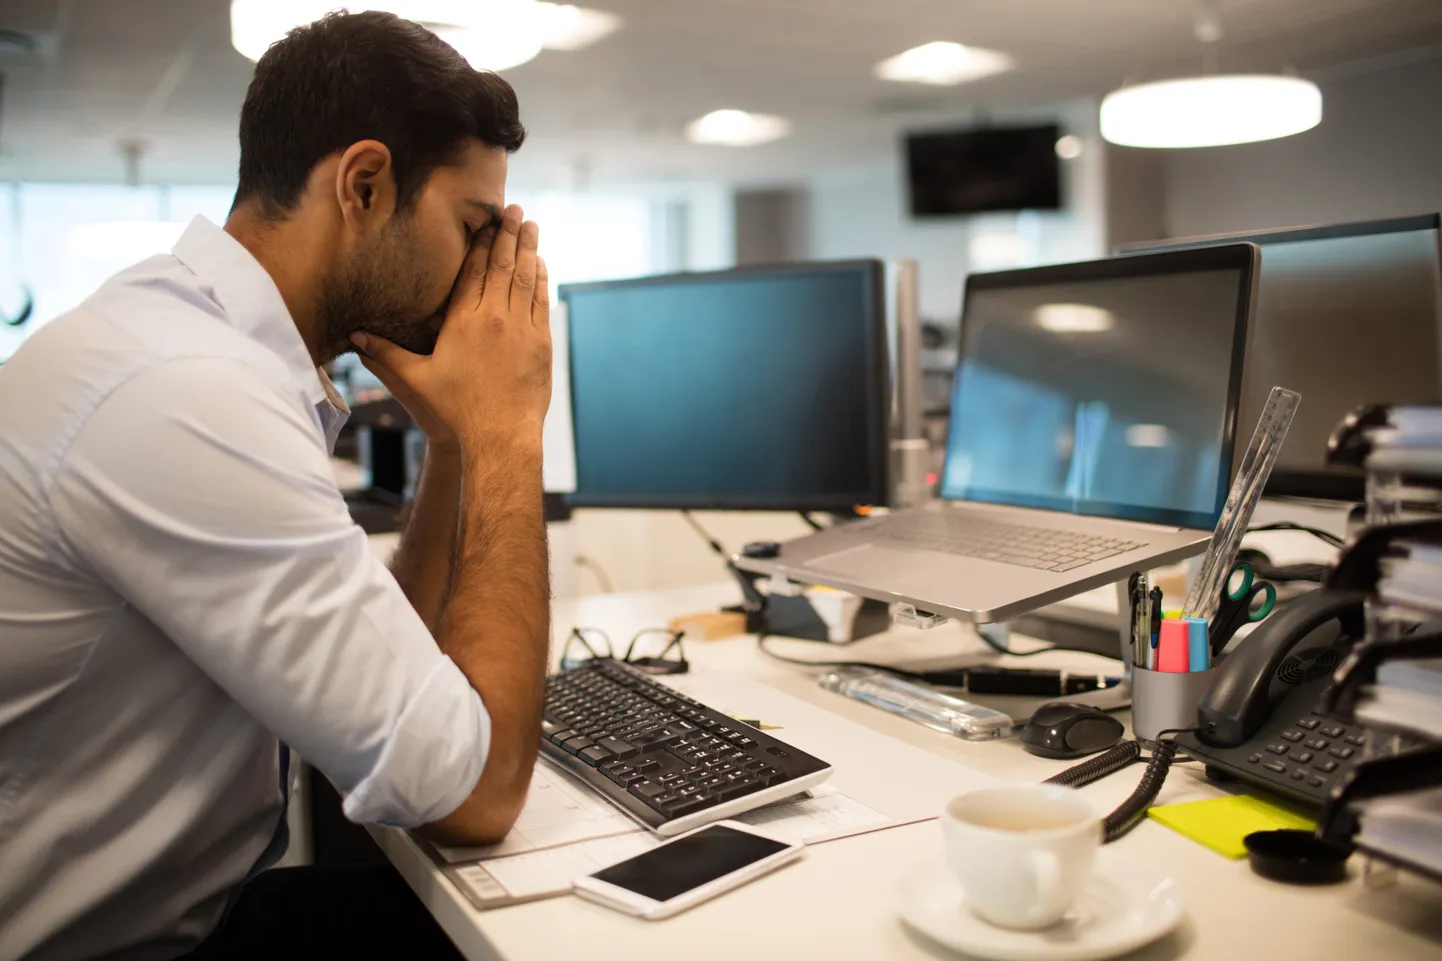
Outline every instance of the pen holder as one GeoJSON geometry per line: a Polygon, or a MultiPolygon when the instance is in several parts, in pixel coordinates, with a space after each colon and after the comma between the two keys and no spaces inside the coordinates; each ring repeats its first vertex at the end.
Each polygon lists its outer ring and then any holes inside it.
{"type": "Polygon", "coordinates": [[[1160,732],[1172,729],[1196,728],[1198,722],[1198,704],[1216,679],[1217,669],[1195,672],[1179,673],[1154,671],[1133,665],[1131,675],[1132,726],[1134,735],[1139,741],[1154,743],[1160,732]]]}

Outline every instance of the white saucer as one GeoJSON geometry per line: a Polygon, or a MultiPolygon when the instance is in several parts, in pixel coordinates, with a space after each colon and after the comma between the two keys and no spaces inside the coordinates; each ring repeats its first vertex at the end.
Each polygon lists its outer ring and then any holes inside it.
{"type": "Polygon", "coordinates": [[[978,918],[966,904],[965,894],[953,873],[940,857],[913,865],[900,876],[895,892],[895,903],[903,921],[930,939],[962,953],[996,961],[1086,961],[1117,956],[1156,940],[1174,929],[1184,915],[1179,894],[1173,881],[1103,850],[1097,859],[1096,872],[1088,887],[1060,922],[1037,931],[1016,931],[997,927],[978,918]]]}

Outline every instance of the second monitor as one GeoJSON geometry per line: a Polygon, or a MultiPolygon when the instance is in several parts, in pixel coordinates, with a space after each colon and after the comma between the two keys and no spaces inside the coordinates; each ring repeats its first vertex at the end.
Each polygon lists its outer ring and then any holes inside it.
{"type": "Polygon", "coordinates": [[[886,503],[889,405],[882,264],[877,260],[743,269],[562,286],[559,296],[566,305],[577,477],[572,503],[582,506],[850,511],[854,506],[886,503]]]}

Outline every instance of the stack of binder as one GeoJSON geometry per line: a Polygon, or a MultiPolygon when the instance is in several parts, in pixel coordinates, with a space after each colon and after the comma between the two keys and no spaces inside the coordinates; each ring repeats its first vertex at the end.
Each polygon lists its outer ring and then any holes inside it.
{"type": "Polygon", "coordinates": [[[1366,592],[1367,633],[1338,672],[1332,693],[1335,710],[1368,727],[1368,758],[1339,784],[1321,821],[1323,835],[1349,841],[1373,857],[1442,880],[1442,406],[1373,407],[1353,414],[1331,439],[1332,462],[1365,467],[1367,474],[1366,527],[1355,538],[1328,581],[1332,588],[1366,592]]]}

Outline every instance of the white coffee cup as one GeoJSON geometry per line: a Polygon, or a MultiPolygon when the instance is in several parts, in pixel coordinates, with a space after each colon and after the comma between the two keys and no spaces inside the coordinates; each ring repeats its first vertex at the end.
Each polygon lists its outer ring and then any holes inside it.
{"type": "Polygon", "coordinates": [[[1056,785],[1035,784],[990,787],[958,796],[948,803],[943,821],[949,865],[965,890],[966,902],[979,917],[998,926],[1019,929],[1038,929],[1059,921],[1087,884],[1103,834],[1102,824],[1090,804],[1073,789],[1056,785]]]}

